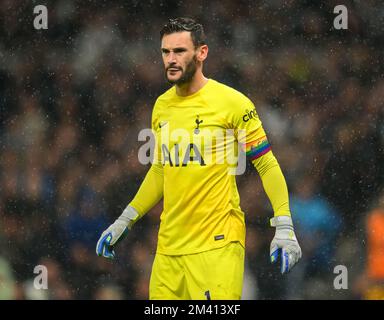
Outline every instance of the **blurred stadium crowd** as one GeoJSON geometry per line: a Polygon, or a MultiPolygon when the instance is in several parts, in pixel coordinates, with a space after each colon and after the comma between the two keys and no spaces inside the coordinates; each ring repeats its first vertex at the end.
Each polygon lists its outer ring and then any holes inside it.
{"type": "Polygon", "coordinates": [[[210,50],[204,71],[207,76],[232,86],[249,96],[255,104],[288,183],[292,212],[298,238],[303,250],[303,259],[288,276],[282,277],[277,267],[269,264],[269,245],[274,233],[268,222],[273,213],[257,174],[251,165],[238,181],[242,207],[246,214],[247,230],[246,265],[244,299],[363,299],[383,297],[384,267],[384,178],[384,66],[382,62],[384,2],[378,1],[343,1],[349,10],[349,30],[334,30],[333,23],[335,1],[280,1],[153,1],[89,1],[61,0],[44,1],[2,0],[0,6],[0,299],[147,299],[149,276],[155,251],[161,203],[154,208],[140,221],[117,249],[117,258],[113,263],[95,255],[95,246],[101,232],[120,214],[137,190],[148,168],[138,162],[137,153],[142,143],[137,139],[139,130],[150,127],[151,111],[155,98],[169,87],[165,81],[159,46],[159,30],[169,17],[193,16],[204,24],[210,50]],[[46,3],[49,15],[48,30],[34,30],[33,25],[33,6],[46,3]],[[48,269],[48,290],[35,290],[33,285],[35,265],[45,265],[48,269]],[[335,290],[333,285],[335,265],[345,265],[348,269],[348,290],[335,290]]]}

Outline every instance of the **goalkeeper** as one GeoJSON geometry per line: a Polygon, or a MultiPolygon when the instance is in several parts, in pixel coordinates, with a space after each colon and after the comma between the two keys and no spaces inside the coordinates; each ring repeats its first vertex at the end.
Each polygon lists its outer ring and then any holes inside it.
{"type": "Polygon", "coordinates": [[[289,206],[287,185],[279,165],[274,155],[253,103],[244,95],[232,88],[204,76],[203,63],[207,57],[208,50],[202,25],[189,18],[170,19],[160,32],[162,57],[167,81],[174,85],[156,100],[152,114],[152,128],[156,141],[154,160],[137,193],[118,219],[102,233],[96,247],[97,255],[113,259],[115,255],[114,247],[134,224],[163,198],[164,204],[158,235],[157,249],[151,272],[149,299],[241,299],[243,280],[245,244],[245,227],[244,214],[240,207],[240,200],[236,185],[235,174],[229,174],[230,164],[220,161],[220,150],[226,150],[232,142],[242,147],[261,177],[263,186],[275,213],[270,225],[276,229],[270,247],[270,262],[281,261],[281,273],[288,273],[301,257],[301,250],[295,235],[289,206]],[[216,131],[223,133],[233,129],[234,139],[220,140],[211,148],[204,148],[204,144],[195,143],[197,138],[216,131]],[[189,139],[180,139],[175,132],[187,134],[189,139]],[[206,156],[209,151],[216,161],[209,161],[206,156]]]}

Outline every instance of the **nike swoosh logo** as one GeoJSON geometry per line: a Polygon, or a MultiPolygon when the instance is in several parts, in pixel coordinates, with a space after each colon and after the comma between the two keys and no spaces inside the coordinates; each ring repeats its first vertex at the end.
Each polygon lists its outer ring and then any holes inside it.
{"type": "Polygon", "coordinates": [[[165,125],[169,123],[167,122],[160,122],[159,124],[159,128],[161,128],[165,126],[165,125]]]}

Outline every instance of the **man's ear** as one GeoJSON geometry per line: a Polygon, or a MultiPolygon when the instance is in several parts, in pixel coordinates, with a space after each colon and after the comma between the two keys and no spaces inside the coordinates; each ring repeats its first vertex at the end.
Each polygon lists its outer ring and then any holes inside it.
{"type": "Polygon", "coordinates": [[[208,52],[208,47],[207,45],[203,45],[201,46],[196,50],[198,51],[196,57],[198,61],[202,62],[207,58],[208,52]]]}

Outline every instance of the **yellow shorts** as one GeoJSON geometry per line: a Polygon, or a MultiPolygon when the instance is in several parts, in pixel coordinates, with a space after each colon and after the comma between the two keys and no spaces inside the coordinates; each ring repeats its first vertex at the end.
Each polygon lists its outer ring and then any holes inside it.
{"type": "Polygon", "coordinates": [[[204,300],[208,299],[221,300],[239,300],[241,296],[243,283],[244,261],[245,249],[239,242],[232,242],[223,247],[195,254],[174,256],[159,254],[155,255],[150,281],[149,296],[150,300],[174,300],[178,299],[185,300],[204,300]]]}

